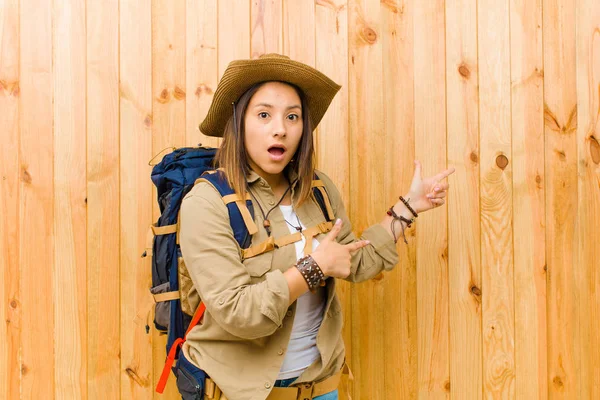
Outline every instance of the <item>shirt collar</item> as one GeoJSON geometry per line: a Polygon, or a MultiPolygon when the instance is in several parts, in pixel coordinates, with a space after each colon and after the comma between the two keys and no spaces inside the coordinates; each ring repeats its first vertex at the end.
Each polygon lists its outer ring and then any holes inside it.
{"type": "MultiPolygon", "coordinates": [[[[292,184],[292,190],[296,185],[298,180],[298,176],[296,172],[291,168],[287,167],[283,170],[288,179],[292,184]]],[[[261,178],[255,171],[251,170],[250,171],[246,178],[248,183],[253,183],[263,178],[261,178]]]]}

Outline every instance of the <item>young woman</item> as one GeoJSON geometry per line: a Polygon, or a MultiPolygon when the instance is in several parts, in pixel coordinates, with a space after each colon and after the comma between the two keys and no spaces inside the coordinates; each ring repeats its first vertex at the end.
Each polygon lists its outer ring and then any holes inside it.
{"type": "MultiPolygon", "coordinates": [[[[365,230],[359,240],[355,237],[338,190],[328,176],[314,168],[313,132],[340,87],[318,70],[280,55],[270,54],[253,60],[237,60],[229,65],[217,87],[210,109],[200,128],[203,133],[224,138],[217,155],[218,164],[239,199],[252,199],[255,229],[250,250],[241,248],[232,231],[228,209],[222,196],[209,182],[198,182],[183,200],[180,217],[180,242],[183,258],[193,286],[188,295],[190,306],[195,310],[201,299],[207,307],[202,322],[191,330],[182,349],[183,362],[192,369],[200,368],[208,373],[206,397],[234,400],[297,399],[333,400],[338,398],[337,386],[342,371],[346,371],[340,302],[335,292],[336,278],[360,283],[394,267],[399,262],[395,242],[419,213],[443,204],[449,185],[441,181],[454,171],[453,167],[427,179],[421,179],[421,165],[415,161],[415,175],[409,191],[389,210],[382,210],[381,222],[365,230]],[[313,185],[320,191],[321,201],[316,201],[313,185]]],[[[195,398],[194,388],[199,385],[186,370],[184,376],[178,376],[178,385],[184,399],[195,398]]]]}

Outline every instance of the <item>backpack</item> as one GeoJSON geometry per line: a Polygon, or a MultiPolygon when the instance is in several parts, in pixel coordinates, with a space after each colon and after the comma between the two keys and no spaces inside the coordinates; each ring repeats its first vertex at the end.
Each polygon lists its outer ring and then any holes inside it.
{"type": "MultiPolygon", "coordinates": [[[[196,310],[191,310],[186,298],[191,280],[187,274],[179,244],[179,211],[183,199],[196,183],[204,181],[212,185],[221,195],[228,208],[231,226],[236,240],[243,252],[241,256],[245,259],[299,240],[298,234],[285,236],[276,240],[272,236],[265,242],[252,247],[251,236],[258,231],[254,221],[254,209],[249,194],[243,202],[229,185],[223,171],[215,168],[214,161],[217,149],[198,146],[179,148],[164,156],[161,162],[152,167],[151,180],[157,188],[157,198],[160,210],[158,221],[150,227],[153,235],[152,248],[152,286],[150,290],[155,302],[154,326],[162,334],[167,334],[166,352],[167,356],[165,365],[156,388],[157,393],[163,392],[171,370],[178,377],[179,361],[186,362],[179,354],[188,332],[199,322],[206,308],[202,301],[196,310]]],[[[319,233],[325,233],[332,229],[334,217],[329,198],[323,183],[316,174],[313,181],[313,194],[323,213],[327,222],[305,230],[306,241],[312,243],[312,237],[319,233]]],[[[204,392],[204,378],[209,376],[200,369],[196,388],[202,396],[204,392]]]]}

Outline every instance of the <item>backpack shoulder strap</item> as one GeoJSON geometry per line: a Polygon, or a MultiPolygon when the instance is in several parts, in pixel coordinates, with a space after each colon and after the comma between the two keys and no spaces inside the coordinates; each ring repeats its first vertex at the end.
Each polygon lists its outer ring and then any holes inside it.
{"type": "Polygon", "coordinates": [[[239,195],[235,193],[229,184],[222,170],[208,171],[195,181],[195,184],[202,182],[206,182],[215,188],[220,194],[224,203],[227,207],[229,212],[230,222],[235,238],[242,249],[249,248],[251,236],[258,231],[257,227],[254,221],[254,211],[252,202],[248,193],[244,202],[239,195]]]}
{"type": "Polygon", "coordinates": [[[315,172],[312,183],[312,187],[314,196],[318,203],[325,217],[326,221],[333,221],[335,218],[331,204],[330,199],[327,193],[324,182],[320,179],[315,172]]]}

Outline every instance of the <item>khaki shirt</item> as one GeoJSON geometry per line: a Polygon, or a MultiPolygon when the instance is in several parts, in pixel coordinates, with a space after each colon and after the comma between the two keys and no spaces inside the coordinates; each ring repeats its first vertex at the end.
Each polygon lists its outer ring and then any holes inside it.
{"type": "MultiPolygon", "coordinates": [[[[241,250],[233,235],[226,206],[217,191],[208,183],[200,182],[186,195],[182,203],[180,218],[180,242],[183,258],[194,286],[188,294],[189,304],[193,310],[198,306],[201,297],[207,307],[202,322],[191,330],[183,347],[184,357],[207,372],[230,400],[265,400],[272,388],[283,362],[295,315],[296,302],[289,306],[289,288],[283,273],[297,262],[294,244],[241,261],[241,250]]],[[[296,382],[320,381],[334,374],[342,368],[345,358],[344,342],[342,336],[343,316],[339,299],[335,292],[336,280],[330,277],[326,283],[326,304],[316,343],[321,356],[305,370],[296,382]]],[[[384,228],[377,224],[364,231],[361,239],[368,239],[372,243],[353,254],[351,272],[348,281],[359,282],[373,278],[383,270],[392,270],[399,260],[394,241],[384,228]]],[[[335,217],[343,219],[343,227],[337,238],[338,243],[346,244],[356,241],[339,192],[328,176],[317,171],[327,190],[335,217]]],[[[266,213],[279,201],[265,180],[253,172],[247,178],[250,189],[266,213]]],[[[319,205],[312,199],[295,210],[300,220],[308,228],[326,221],[319,205]]],[[[291,234],[280,210],[277,206],[269,215],[273,236],[277,238],[291,234]]],[[[260,244],[268,237],[263,225],[263,217],[258,206],[254,204],[255,221],[259,231],[252,237],[252,245],[260,244]]],[[[320,234],[315,237],[320,242],[326,235],[320,234]]],[[[291,198],[297,199],[293,185],[291,198]]],[[[294,176],[287,176],[294,183],[294,176]]]]}

